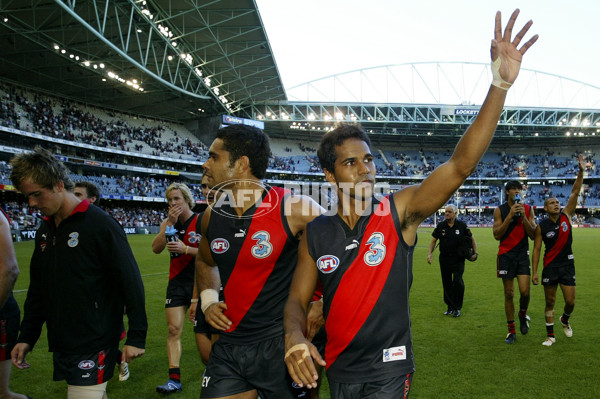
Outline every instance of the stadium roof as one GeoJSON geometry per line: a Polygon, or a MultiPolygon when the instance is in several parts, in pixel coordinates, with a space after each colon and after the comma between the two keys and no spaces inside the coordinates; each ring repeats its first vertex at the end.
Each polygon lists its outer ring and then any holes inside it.
{"type": "Polygon", "coordinates": [[[209,115],[235,112],[254,103],[286,101],[280,77],[255,1],[251,0],[217,0],[208,2],[189,0],[108,0],[104,1],[34,0],[5,0],[0,3],[0,79],[100,107],[180,122],[209,115]]]}

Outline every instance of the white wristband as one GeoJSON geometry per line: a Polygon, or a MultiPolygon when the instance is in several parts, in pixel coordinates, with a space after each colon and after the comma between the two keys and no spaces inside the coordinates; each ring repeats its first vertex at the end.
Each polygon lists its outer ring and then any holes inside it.
{"type": "Polygon", "coordinates": [[[512,85],[512,84],[506,81],[500,76],[500,71],[499,73],[500,67],[502,62],[500,57],[499,56],[496,60],[491,63],[492,72],[493,78],[492,85],[504,90],[508,90],[512,85]]]}
{"type": "Polygon", "coordinates": [[[205,313],[206,309],[211,305],[215,303],[219,302],[219,292],[213,289],[206,289],[200,292],[201,308],[202,312],[205,313]]]}

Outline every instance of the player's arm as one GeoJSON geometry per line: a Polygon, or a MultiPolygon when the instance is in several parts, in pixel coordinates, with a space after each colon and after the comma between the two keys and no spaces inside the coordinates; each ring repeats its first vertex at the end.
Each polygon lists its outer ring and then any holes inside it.
{"type": "Polygon", "coordinates": [[[526,218],[522,218],[522,222],[524,226],[527,235],[533,240],[535,239],[536,229],[535,215],[533,207],[529,207],[529,213],[526,218]]]}
{"type": "Polygon", "coordinates": [[[201,237],[198,249],[198,254],[195,259],[195,267],[196,279],[198,286],[201,308],[207,322],[215,328],[221,331],[227,330],[232,323],[230,319],[225,316],[224,312],[227,308],[226,302],[219,302],[219,291],[221,286],[221,282],[218,268],[212,256],[206,234],[211,213],[211,209],[207,209],[204,214],[201,223],[201,237]]]}
{"type": "Polygon", "coordinates": [[[159,254],[163,251],[167,244],[165,233],[167,224],[168,223],[168,219],[164,219],[160,226],[160,227],[159,231],[155,237],[152,242],[152,249],[155,254],[159,254]]]}
{"type": "Polygon", "coordinates": [[[418,224],[442,206],[453,193],[457,190],[467,177],[475,171],[479,161],[485,152],[494,134],[506,97],[507,89],[517,78],[520,68],[523,55],[536,42],[538,35],[534,36],[519,48],[518,47],[533,22],[528,21],[518,34],[512,39],[512,30],[519,12],[517,9],[511,16],[503,34],[501,30],[501,21],[500,12],[496,14],[494,37],[491,47],[491,56],[494,75],[494,82],[490,88],[477,117],[459,141],[452,156],[448,161],[437,168],[420,184],[399,191],[394,194],[394,199],[399,212],[400,222],[404,230],[405,239],[409,244],[414,242],[418,224]]]}
{"type": "Polygon", "coordinates": [[[435,250],[435,246],[437,241],[437,238],[433,237],[429,244],[427,260],[428,263],[431,264],[433,257],[433,251],[435,250]]]}
{"type": "Polygon", "coordinates": [[[2,308],[6,302],[13,288],[19,274],[19,270],[14,249],[8,220],[2,215],[0,215],[0,308],[2,308]]]}
{"type": "Polygon", "coordinates": [[[505,235],[512,220],[515,214],[514,208],[511,208],[508,214],[504,220],[502,220],[501,212],[498,206],[494,211],[493,235],[495,239],[499,241],[505,235]]]}
{"type": "Polygon", "coordinates": [[[307,328],[307,309],[317,285],[318,275],[317,266],[308,251],[306,233],[300,239],[298,254],[298,260],[284,312],[285,350],[285,362],[291,377],[297,384],[311,388],[317,388],[318,374],[313,363],[313,359],[325,367],[325,363],[315,346],[309,342],[305,336],[307,328]]]}
{"type": "Polygon", "coordinates": [[[585,168],[583,156],[582,154],[579,154],[578,159],[578,168],[579,166],[578,174],[569,197],[568,202],[563,211],[570,219],[573,215],[576,208],[579,195],[583,182],[583,177],[585,168]]]}
{"type": "Polygon", "coordinates": [[[307,196],[301,195],[291,195],[287,197],[285,205],[284,212],[287,217],[288,224],[293,235],[298,236],[304,232],[306,225],[318,216],[326,212],[315,200],[307,196]]]}
{"type": "Polygon", "coordinates": [[[535,231],[534,246],[532,257],[532,282],[535,286],[539,283],[539,279],[537,271],[541,252],[542,242],[542,237],[541,228],[538,224],[535,231]]]}

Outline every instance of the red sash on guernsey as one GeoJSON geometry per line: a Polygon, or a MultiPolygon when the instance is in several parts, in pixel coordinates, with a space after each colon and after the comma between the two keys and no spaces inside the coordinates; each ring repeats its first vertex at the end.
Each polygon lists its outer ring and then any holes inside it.
{"type": "Polygon", "coordinates": [[[555,258],[563,249],[569,237],[570,229],[570,224],[568,219],[565,214],[560,214],[559,222],[558,237],[555,243],[551,249],[544,255],[543,263],[545,267],[552,262],[555,258]]]}
{"type": "Polygon", "coordinates": [[[390,210],[389,197],[384,197],[367,224],[357,256],[344,274],[335,293],[326,322],[326,329],[328,333],[328,339],[325,352],[327,369],[346,348],[354,338],[366,321],[379,298],[387,279],[393,263],[399,239],[390,210]],[[372,245],[367,243],[372,234],[378,232],[384,236],[383,242],[385,249],[384,259],[377,266],[370,266],[366,264],[365,259],[367,252],[373,251],[372,245]]]}
{"type": "MultiPolygon", "coordinates": [[[[172,257],[170,260],[170,271],[169,280],[172,280],[174,278],[192,262],[195,262],[195,257],[191,255],[181,254],[177,257],[172,257]]],[[[189,247],[197,248],[199,243],[197,237],[195,237],[196,225],[198,214],[194,214],[193,218],[188,225],[185,232],[184,237],[179,238],[183,243],[189,247]],[[193,237],[192,241],[190,241],[190,237],[193,237]]]]}
{"type": "Polygon", "coordinates": [[[273,188],[263,200],[255,213],[262,212],[258,209],[267,210],[278,207],[267,215],[254,219],[250,225],[235,265],[224,289],[224,295],[228,303],[235,303],[237,306],[230,306],[224,313],[233,323],[226,332],[231,332],[235,330],[255,301],[270,276],[287,240],[287,234],[284,229],[279,205],[283,203],[284,191],[273,188]],[[271,247],[272,252],[266,258],[258,258],[252,255],[253,247],[258,246],[257,249],[263,249],[260,240],[252,239],[256,232],[263,230],[266,226],[262,219],[268,220],[269,234],[268,243],[271,247]]]}
{"type": "MultiPolygon", "coordinates": [[[[509,235],[504,240],[500,241],[499,245],[499,249],[498,256],[508,252],[518,245],[526,234],[524,224],[520,221],[515,224],[515,225],[509,235]]],[[[529,216],[530,212],[530,206],[525,204],[524,205],[525,211],[525,215],[529,216]]],[[[520,217],[525,217],[524,215],[520,217]]]]}

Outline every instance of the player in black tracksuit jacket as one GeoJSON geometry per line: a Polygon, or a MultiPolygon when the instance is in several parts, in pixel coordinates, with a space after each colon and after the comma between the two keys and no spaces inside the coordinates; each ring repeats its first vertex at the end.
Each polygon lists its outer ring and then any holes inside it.
{"type": "Polygon", "coordinates": [[[127,339],[122,351],[122,358],[126,363],[144,354],[147,325],[143,284],[139,270],[123,230],[116,220],[94,205],[90,205],[88,200],[80,201],[73,193],[74,185],[65,166],[47,150],[37,146],[34,151],[17,155],[11,161],[12,169],[11,180],[28,201],[30,207],[39,209],[45,217],[36,234],[35,245],[30,267],[30,284],[25,302],[21,333],[11,354],[13,364],[20,369],[31,367],[25,359],[38,340],[44,323],[46,323],[49,351],[53,352],[54,381],[67,380],[68,397],[101,396],[105,394],[107,383],[113,374],[119,352],[118,345],[122,329],[123,309],[127,308],[129,324],[127,339]]]}
{"type": "Polygon", "coordinates": [[[36,234],[34,253],[31,260],[30,285],[24,307],[24,316],[18,341],[28,343],[33,347],[40,336],[43,323],[47,323],[49,351],[75,354],[91,352],[119,345],[124,305],[126,306],[129,325],[126,344],[144,348],[147,325],[144,300],[144,291],[140,273],[124,232],[118,222],[97,207],[84,200],[75,209],[73,213],[56,228],[50,218],[45,218],[36,234]]]}

